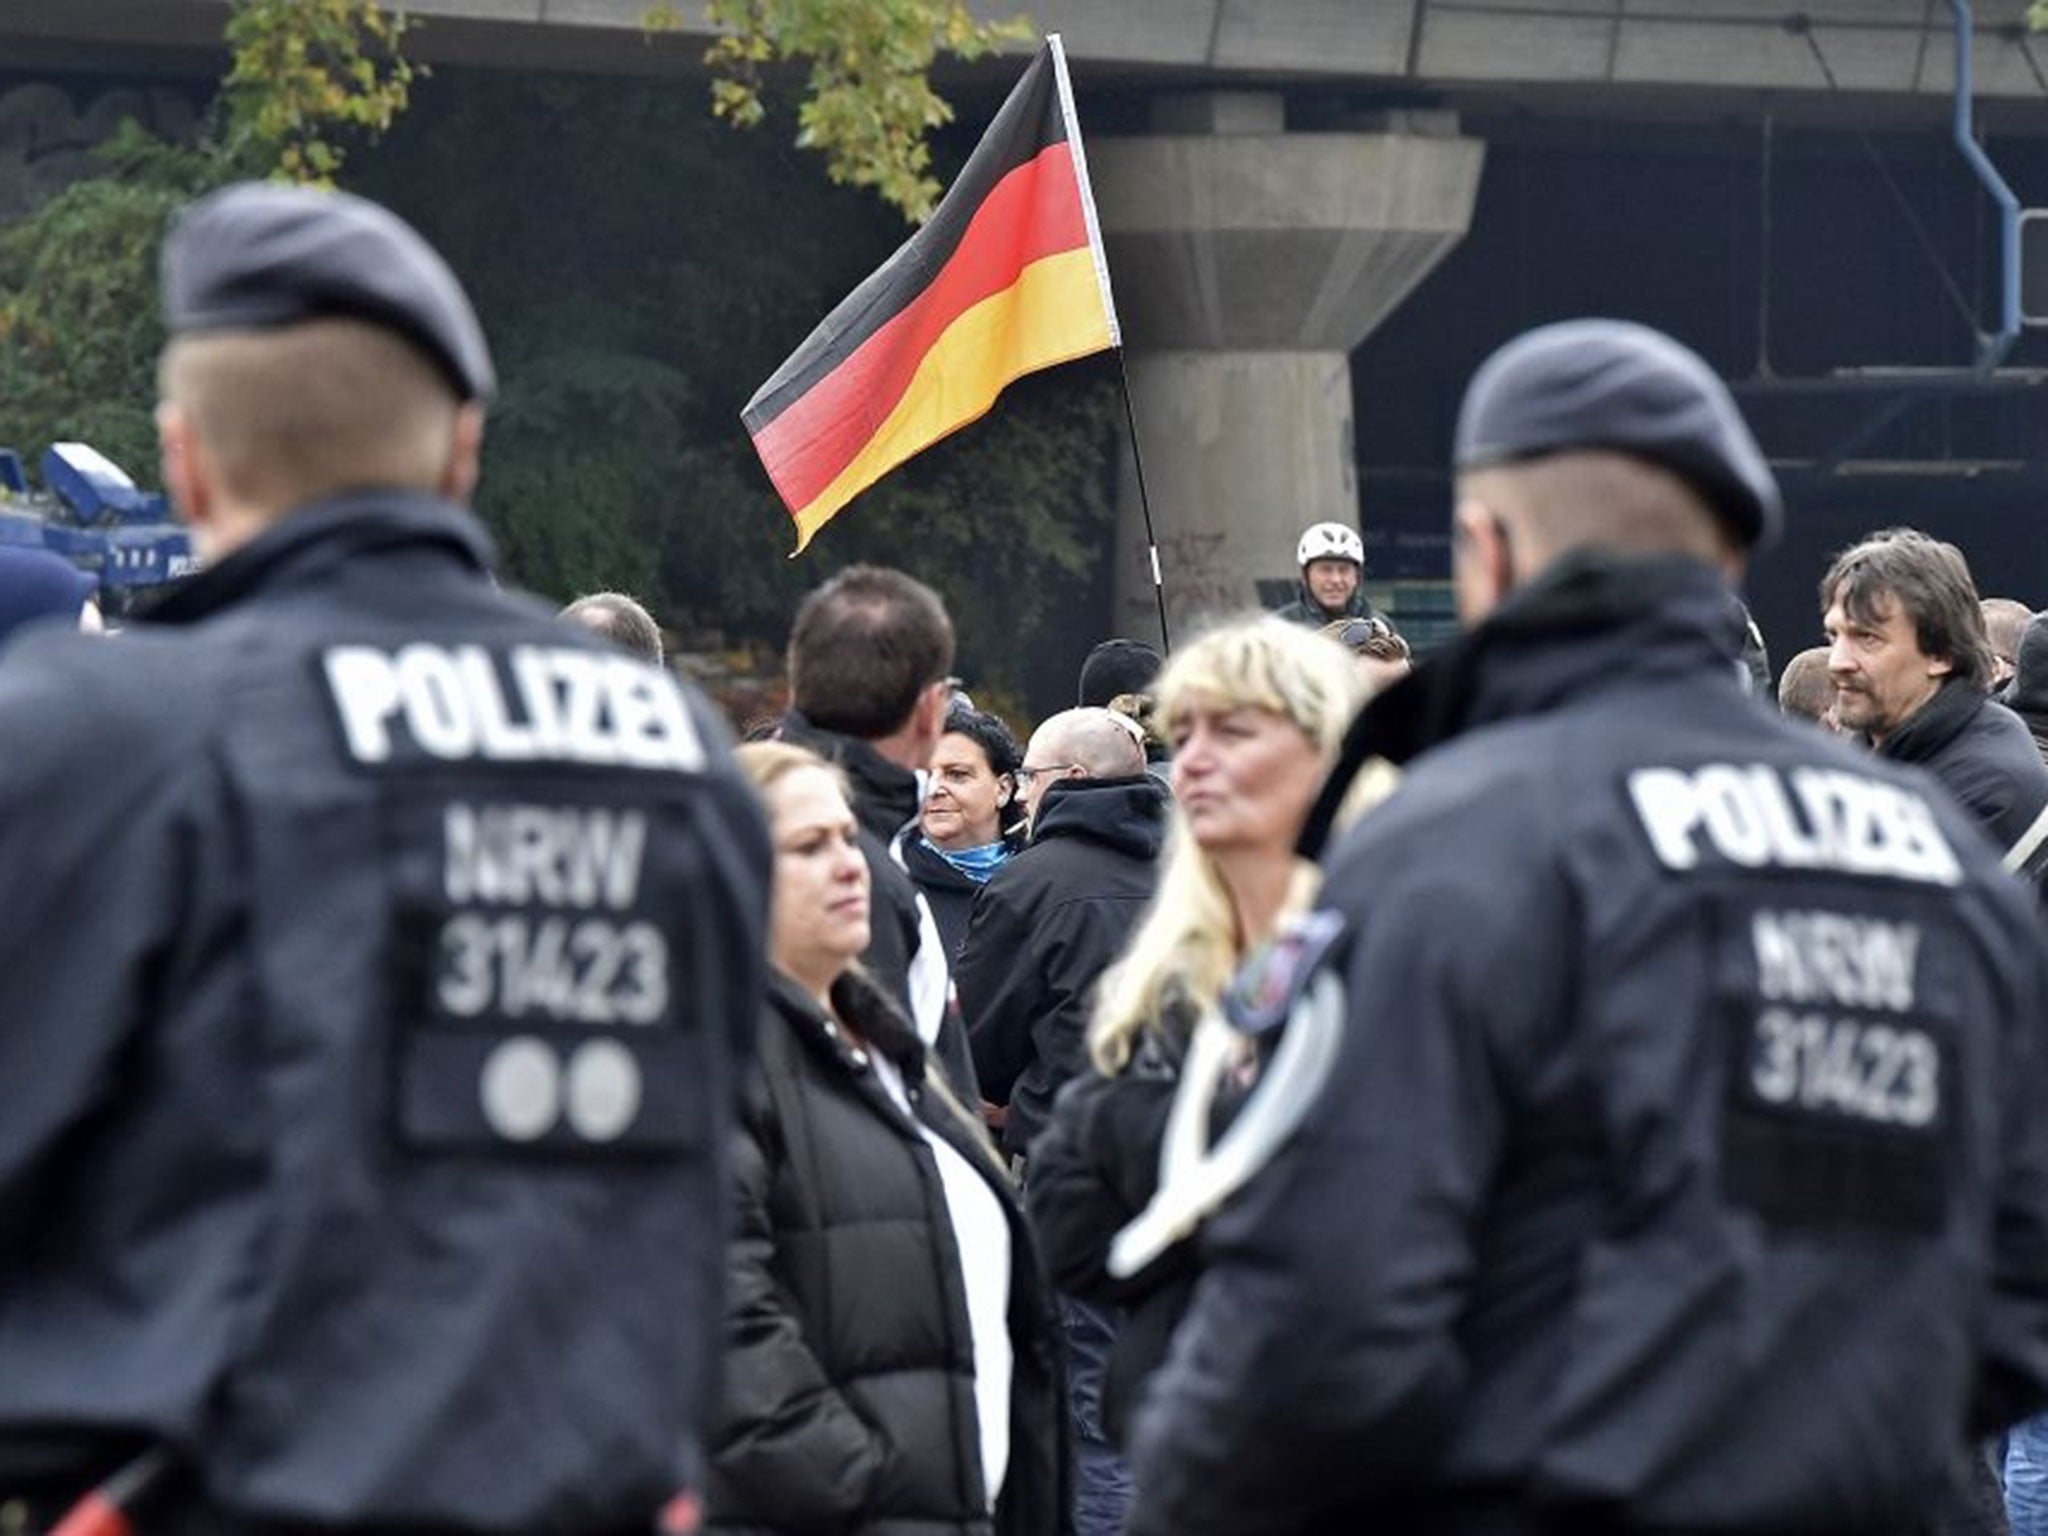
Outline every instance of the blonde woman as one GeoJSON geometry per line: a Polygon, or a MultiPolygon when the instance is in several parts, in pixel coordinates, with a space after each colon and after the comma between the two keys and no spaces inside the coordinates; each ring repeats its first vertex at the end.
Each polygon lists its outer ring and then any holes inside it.
{"type": "Polygon", "coordinates": [[[1046,1131],[1033,1145],[1027,1202],[1059,1290],[1129,1310],[1105,1375],[1100,1414],[1105,1430],[1118,1441],[1138,1386],[1160,1359],[1192,1285],[1194,1267],[1184,1244],[1127,1282],[1112,1281],[1103,1267],[1111,1237],[1145,1207],[1156,1187],[1160,1141],[1193,1021],[1285,916],[1305,910],[1315,894],[1318,871],[1293,853],[1296,839],[1363,689],[1349,652],[1321,635],[1274,618],[1260,618],[1213,631],[1176,654],[1158,684],[1157,718],[1171,747],[1175,800],[1157,898],[1101,987],[1089,1037],[1093,1069],[1063,1090],[1046,1131]]]}
{"type": "Polygon", "coordinates": [[[869,876],[844,775],[810,751],[785,743],[754,743],[735,754],[768,811],[774,863],[769,949],[771,980],[756,1064],[733,1153],[738,1228],[730,1242],[724,1412],[706,1501],[711,1530],[753,1536],[863,1536],[912,1530],[936,1536],[1058,1536],[1064,1516],[1063,1420],[1053,1307],[1022,1212],[986,1135],[931,1071],[915,1028],[856,962],[869,943],[869,876]]]}

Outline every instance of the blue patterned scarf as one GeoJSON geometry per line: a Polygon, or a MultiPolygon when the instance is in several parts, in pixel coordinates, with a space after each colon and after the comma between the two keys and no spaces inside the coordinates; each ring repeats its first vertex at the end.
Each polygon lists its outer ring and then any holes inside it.
{"type": "Polygon", "coordinates": [[[1012,850],[1008,844],[999,840],[991,844],[955,851],[939,847],[926,838],[925,845],[963,875],[977,884],[985,884],[1011,855],[1012,850]]]}

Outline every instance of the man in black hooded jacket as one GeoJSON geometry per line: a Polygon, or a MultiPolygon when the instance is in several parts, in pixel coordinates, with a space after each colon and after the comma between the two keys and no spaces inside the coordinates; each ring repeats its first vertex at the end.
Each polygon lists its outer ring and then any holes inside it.
{"type": "Polygon", "coordinates": [[[892,567],[858,565],[847,568],[805,597],[795,616],[787,656],[792,705],[776,734],[839,765],[852,786],[862,850],[871,878],[871,944],[862,961],[909,1013],[958,1094],[971,1103],[977,1091],[970,1050],[956,1009],[945,948],[935,922],[907,872],[890,853],[895,837],[918,818],[922,791],[918,775],[927,768],[953,697],[953,628],[942,602],[930,588],[892,567]]]}
{"type": "Polygon", "coordinates": [[[1085,1033],[1096,981],[1118,954],[1154,888],[1169,796],[1161,783],[1147,774],[1135,731],[1105,709],[1080,708],[1052,716],[1032,736],[1018,777],[1030,819],[1030,842],[982,889],[961,948],[956,977],[985,1099],[1008,1106],[1001,1137],[1005,1151],[1022,1156],[1045,1121],[1059,1087],[1085,1064],[1085,1033]]]}
{"type": "Polygon", "coordinates": [[[2044,967],[2034,910],[1968,818],[1919,773],[1850,752],[1744,696],[1723,585],[1781,516],[1772,476],[1721,383],[1693,353],[1640,326],[1589,320],[1546,327],[1510,343],[1476,375],[1458,422],[1454,578],[1467,635],[1374,701],[1355,724],[1310,834],[1316,838],[1356,769],[1375,756],[1407,767],[1404,784],[1347,833],[1331,858],[1322,903],[1344,925],[1288,1030],[1333,1020],[1334,1059],[1291,1137],[1205,1228],[1206,1270],[1133,1434],[1134,1536],[1392,1531],[1494,1536],[1692,1532],[1911,1532],[1935,1505],[1968,1435],[2012,1421],[2048,1392],[2048,1166],[2041,1130],[2044,967]]]}

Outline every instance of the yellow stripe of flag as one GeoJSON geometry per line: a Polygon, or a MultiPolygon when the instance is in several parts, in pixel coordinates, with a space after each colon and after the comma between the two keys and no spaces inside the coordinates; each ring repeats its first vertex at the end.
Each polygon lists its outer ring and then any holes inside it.
{"type": "Polygon", "coordinates": [[[901,399],[870,440],[834,480],[796,515],[799,554],[825,522],[893,467],[988,412],[1003,387],[1023,374],[1108,348],[1114,344],[1092,250],[1084,247],[1033,262],[1010,287],[969,308],[950,324],[925,353],[901,399]]]}

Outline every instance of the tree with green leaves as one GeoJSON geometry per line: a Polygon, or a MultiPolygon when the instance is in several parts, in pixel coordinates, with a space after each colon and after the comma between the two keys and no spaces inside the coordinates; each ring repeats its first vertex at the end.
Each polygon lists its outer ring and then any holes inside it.
{"type": "Polygon", "coordinates": [[[91,442],[119,463],[138,469],[155,459],[153,367],[163,340],[155,294],[157,252],[171,213],[193,197],[233,180],[260,175],[326,183],[343,162],[345,137],[388,129],[405,105],[413,71],[397,52],[406,24],[372,0],[238,0],[226,28],[232,63],[221,96],[194,146],[166,145],[130,122],[96,152],[105,170],[63,189],[28,217],[0,231],[0,392],[7,436],[22,447],[70,437],[91,442]]]}
{"type": "MultiPolygon", "coordinates": [[[[942,55],[971,60],[1032,34],[1026,19],[985,24],[974,17],[963,0],[704,0],[705,18],[721,32],[704,57],[713,71],[712,112],[738,127],[753,127],[765,119],[763,76],[778,65],[801,64],[807,73],[797,115],[797,145],[824,153],[830,177],[838,183],[870,188],[915,223],[928,218],[943,188],[931,171],[930,134],[953,120],[952,106],[930,86],[930,69],[942,55]]],[[[679,27],[683,18],[676,0],[664,0],[648,12],[648,24],[657,30],[679,27]]]]}
{"type": "Polygon", "coordinates": [[[248,159],[270,176],[331,187],[346,158],[345,133],[385,133],[409,103],[412,81],[422,71],[405,57],[401,45],[412,24],[403,12],[386,12],[376,0],[236,0],[225,31],[233,62],[223,84],[230,156],[248,159]]]}

